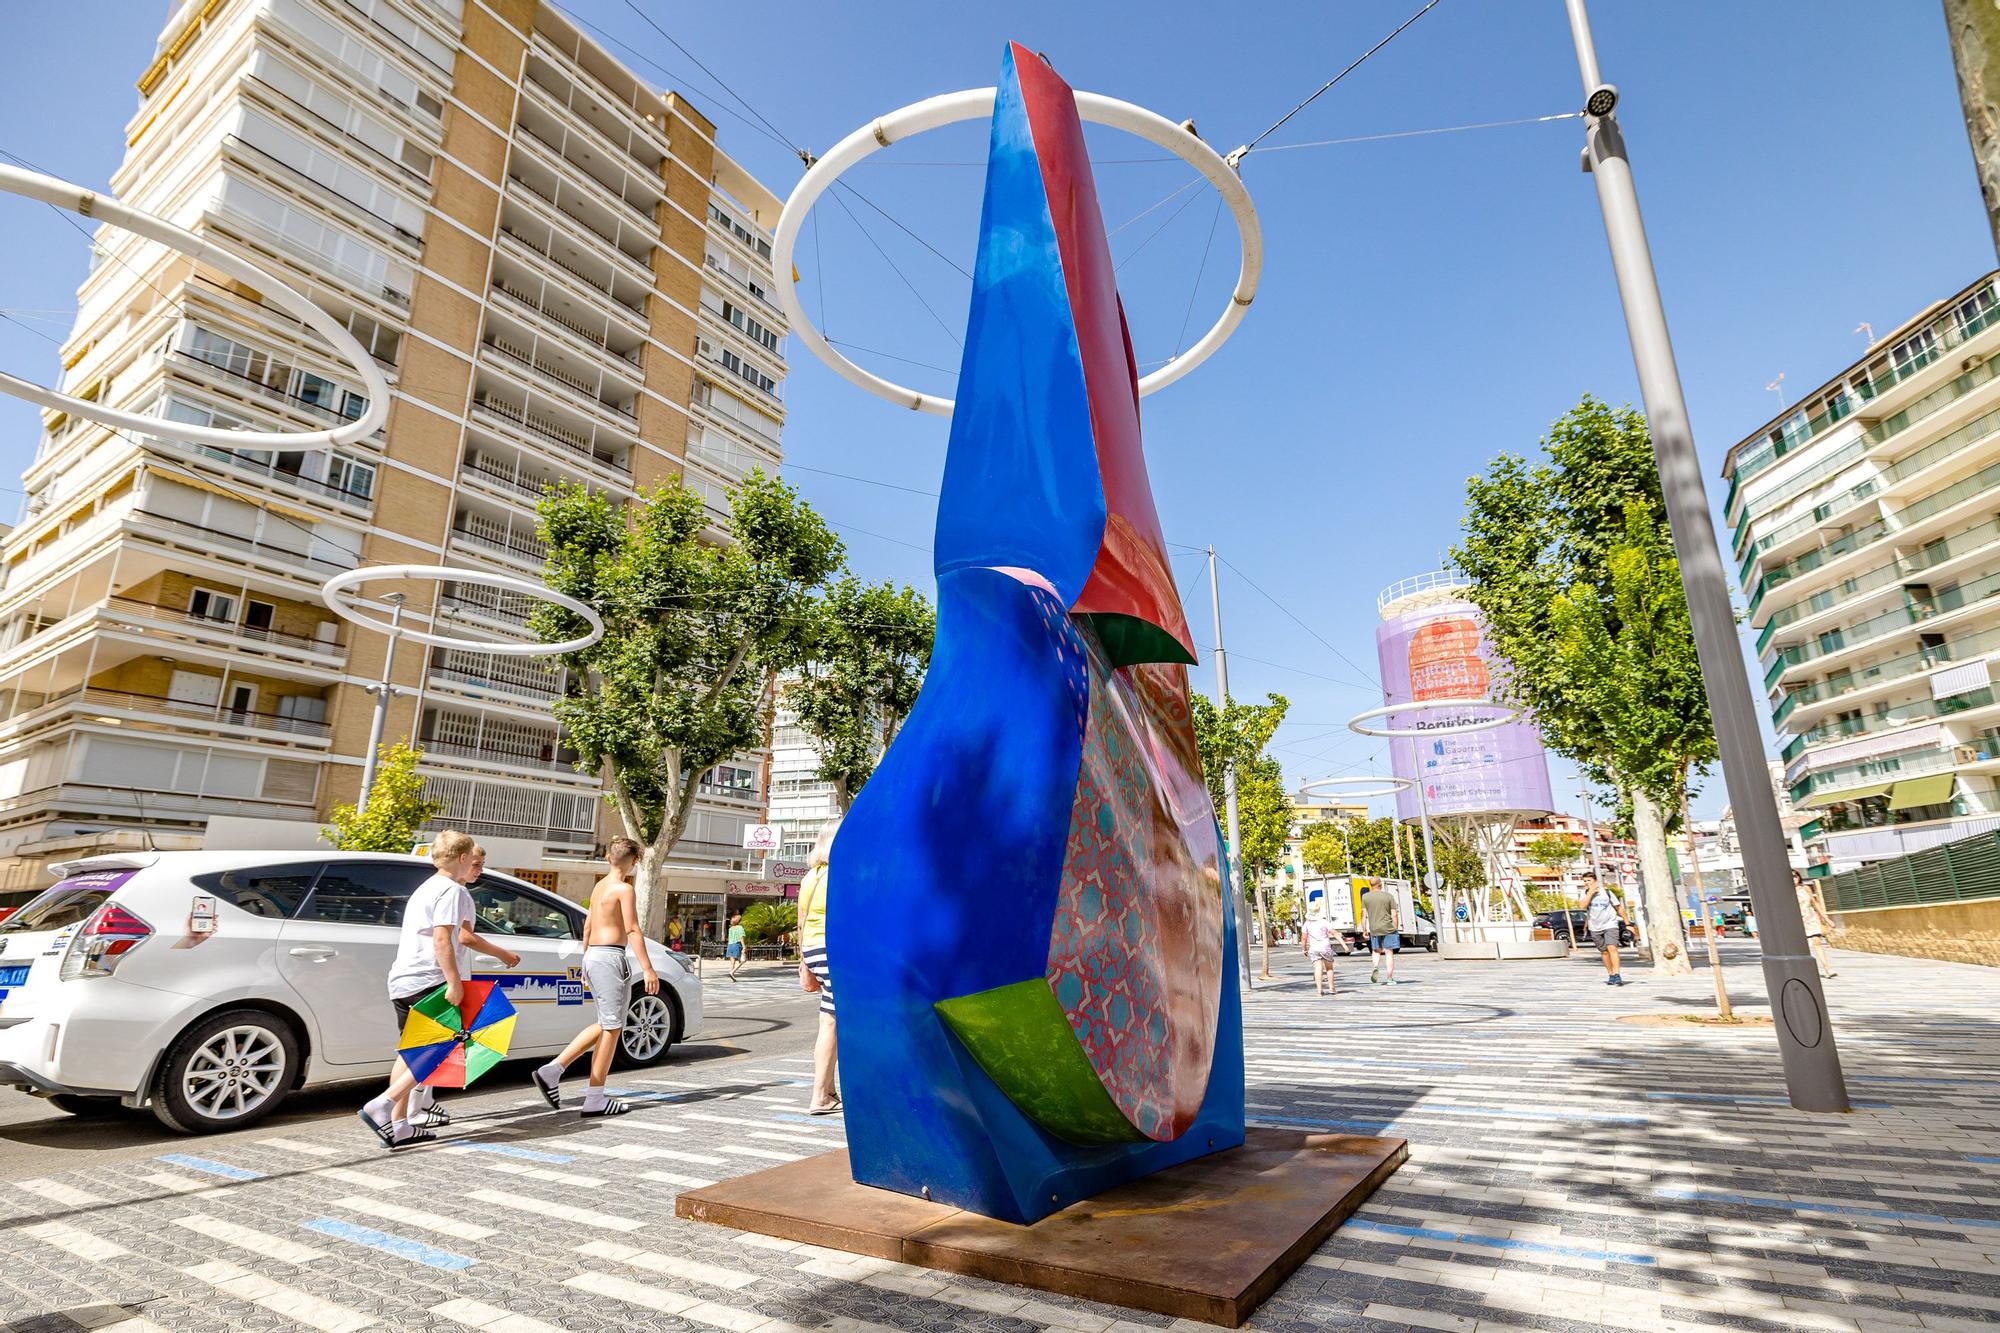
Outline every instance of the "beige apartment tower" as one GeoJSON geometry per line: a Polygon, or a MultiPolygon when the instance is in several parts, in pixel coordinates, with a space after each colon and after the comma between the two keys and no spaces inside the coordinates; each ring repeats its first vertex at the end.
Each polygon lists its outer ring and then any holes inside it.
{"type": "MultiPolygon", "coordinates": [[[[394,389],[386,429],[350,449],[270,455],[202,449],[47,413],[21,519],[0,551],[0,903],[45,883],[48,861],[134,847],[309,847],[331,805],[355,798],[387,639],[333,618],[316,591],[326,577],[364,564],[445,564],[535,577],[541,565],[533,508],[546,485],[564,479],[624,497],[679,475],[721,515],[730,482],[780,461],[783,318],[769,300],[769,237],[780,203],[717,147],[714,124],[678,95],[657,93],[558,10],[539,0],[183,0],[142,77],[115,194],[247,254],[308,293],[372,350],[394,389]]],[[[168,419],[262,429],[319,428],[363,412],[357,374],[255,293],[135,237],[101,231],[61,365],[65,391],[168,419]]],[[[559,683],[537,659],[402,644],[386,734],[424,744],[426,784],[453,823],[488,841],[494,865],[569,889],[606,832],[596,778],[576,772],[549,709],[559,683]]],[[[761,812],[757,756],[710,772],[677,864],[719,871],[747,869],[740,830],[761,812]]],[[[369,584],[366,594],[406,593],[405,624],[470,638],[523,638],[527,602],[468,583],[369,584]]]]}

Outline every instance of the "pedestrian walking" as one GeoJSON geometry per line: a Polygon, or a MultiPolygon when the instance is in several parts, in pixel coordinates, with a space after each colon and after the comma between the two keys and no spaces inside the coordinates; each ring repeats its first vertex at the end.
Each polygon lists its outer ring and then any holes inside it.
{"type": "Polygon", "coordinates": [[[1584,904],[1586,929],[1599,953],[1607,974],[1607,986],[1621,986],[1625,984],[1620,973],[1620,923],[1629,924],[1624,904],[1601,882],[1594,882],[1584,904]]]}
{"type": "Polygon", "coordinates": [[[1395,985],[1394,972],[1396,954],[1400,947],[1400,906],[1395,895],[1382,886],[1378,880],[1373,888],[1361,894],[1361,903],[1366,929],[1369,935],[1373,966],[1371,972],[1371,984],[1395,985]]]}
{"type": "Polygon", "coordinates": [[[660,983],[638,922],[633,874],[639,859],[639,847],[632,839],[618,835],[607,844],[607,873],[595,883],[589,901],[584,935],[583,974],[594,1003],[595,1016],[556,1058],[533,1070],[531,1080],[552,1109],[562,1109],[558,1085],[568,1066],[588,1051],[592,1052],[589,1079],[581,1114],[584,1119],[623,1115],[632,1105],[605,1093],[605,1085],[625,1021],[633,963],[636,959],[647,995],[657,995],[660,983]]]}
{"type": "Polygon", "coordinates": [[[1330,921],[1323,917],[1312,917],[1305,921],[1300,930],[1302,953],[1311,960],[1313,966],[1316,994],[1330,997],[1335,991],[1333,930],[1330,921]]]}
{"type": "Polygon", "coordinates": [[[1816,887],[1799,871],[1794,869],[1792,873],[1800,914],[1805,926],[1808,945],[1815,957],[1822,977],[1828,979],[1837,975],[1833,968],[1825,933],[1833,924],[1816,887]]]}
{"type": "MultiPolygon", "coordinates": [[[[431,859],[438,872],[416,888],[405,905],[397,953],[387,978],[388,993],[394,1010],[398,1040],[413,1004],[443,984],[448,1002],[458,1006],[464,997],[464,968],[460,950],[477,951],[512,967],[520,963],[518,954],[489,942],[474,931],[475,909],[466,885],[477,878],[485,855],[468,834],[446,829],[431,841],[431,859]]],[[[363,1123],[391,1150],[435,1139],[434,1126],[449,1123],[449,1115],[432,1106],[421,1127],[411,1120],[411,1096],[417,1080],[398,1054],[388,1089],[357,1112],[363,1123]]]]}
{"type": "Polygon", "coordinates": [[[730,916],[725,949],[725,955],[729,962],[729,980],[737,981],[739,972],[743,964],[746,951],[746,934],[742,922],[741,912],[730,916]]]}
{"type": "Polygon", "coordinates": [[[826,941],[830,849],[838,826],[837,822],[823,827],[809,855],[808,870],[800,886],[797,914],[801,959],[801,988],[819,993],[818,1028],[814,1051],[814,1081],[808,1112],[814,1115],[834,1114],[842,1110],[838,1086],[836,1011],[826,941]]]}

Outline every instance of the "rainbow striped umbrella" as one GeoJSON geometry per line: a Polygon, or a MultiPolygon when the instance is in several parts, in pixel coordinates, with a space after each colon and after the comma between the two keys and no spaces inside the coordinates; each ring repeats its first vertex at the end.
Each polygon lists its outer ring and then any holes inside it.
{"type": "Polygon", "coordinates": [[[446,987],[441,985],[413,1006],[399,1041],[399,1055],[421,1083],[432,1087],[463,1088],[507,1057],[517,1011],[494,981],[465,982],[462,1003],[453,1007],[446,998],[446,987]]]}

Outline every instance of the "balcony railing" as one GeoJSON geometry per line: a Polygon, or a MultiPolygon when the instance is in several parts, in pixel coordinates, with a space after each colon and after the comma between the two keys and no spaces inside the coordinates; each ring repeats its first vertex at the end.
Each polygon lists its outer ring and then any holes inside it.
{"type": "Polygon", "coordinates": [[[1989,706],[1994,702],[1993,689],[1988,687],[1938,699],[1922,699],[1897,707],[1852,718],[1843,718],[1823,723],[1801,734],[1791,743],[1803,748],[1836,740],[1898,730],[1912,723],[1955,714],[1989,706]]]}
{"type": "Polygon", "coordinates": [[[573,133],[580,132],[621,163],[625,171],[664,200],[666,193],[660,174],[664,157],[648,162],[638,157],[629,146],[619,144],[604,130],[576,109],[569,98],[551,88],[536,76],[533,67],[529,65],[525,80],[531,87],[554,103],[567,128],[573,133]]]}
{"type": "Polygon", "coordinates": [[[623,209],[656,231],[658,227],[658,219],[651,210],[640,206],[628,199],[617,189],[597,177],[578,163],[568,157],[565,150],[522,122],[517,122],[517,131],[552,155],[571,171],[572,175],[589,182],[605,202],[623,209]]]}
{"type": "Polygon", "coordinates": [[[636,347],[631,353],[622,353],[611,347],[607,335],[589,328],[550,309],[527,294],[514,288],[503,279],[496,277],[493,282],[494,289],[514,304],[524,307],[573,334],[596,349],[634,368],[639,366],[639,351],[636,347]]]}
{"type": "Polygon", "coordinates": [[[597,453],[594,448],[594,432],[590,435],[568,428],[496,396],[482,391],[475,396],[475,407],[496,417],[544,442],[552,444],[574,455],[629,478],[631,474],[629,466],[597,453]]]}
{"type": "MultiPolygon", "coordinates": [[[[337,426],[348,424],[355,420],[324,404],[298,396],[194,350],[173,347],[164,354],[171,364],[199,366],[202,373],[220,374],[233,384],[246,388],[292,411],[307,415],[337,426]]],[[[288,381],[294,366],[272,358],[273,370],[283,369],[288,381]]]]}
{"type": "Polygon", "coordinates": [[[595,290],[610,296],[614,304],[628,311],[643,325],[646,318],[644,310],[633,306],[617,296],[614,282],[600,282],[551,250],[529,239],[503,222],[499,229],[508,239],[533,253],[543,260],[574,276],[595,290]]]}
{"type": "Polygon", "coordinates": [[[543,685],[482,675],[448,668],[434,667],[429,670],[429,678],[436,681],[513,694],[536,700],[552,700],[560,695],[560,690],[553,682],[543,685]]]}
{"type": "MultiPolygon", "coordinates": [[[[158,437],[150,437],[160,446],[228,467],[233,470],[287,486],[294,487],[306,493],[342,504],[366,508],[372,504],[372,496],[293,473],[277,465],[276,461],[261,461],[246,455],[210,447],[158,437]]],[[[298,455],[283,455],[294,459],[298,455]]]]}
{"type": "MultiPolygon", "coordinates": [[[[510,186],[519,188],[599,241],[614,255],[637,270],[645,272],[651,277],[648,261],[627,251],[616,237],[602,230],[596,223],[580,212],[557,202],[553,197],[527,182],[519,176],[510,174],[508,178],[510,186]]],[[[532,132],[526,136],[534,140],[532,132]]]]}
{"type": "Polygon", "coordinates": [[[15,715],[15,720],[60,709],[72,710],[77,706],[94,706],[118,711],[144,713],[187,723],[207,723],[248,728],[322,740],[332,733],[327,722],[234,708],[215,703],[195,703],[166,697],[80,686],[48,697],[40,704],[15,715]]]}
{"type": "Polygon", "coordinates": [[[351,570],[359,564],[359,553],[344,552],[345,560],[331,560],[305,554],[283,547],[135,508],[124,515],[125,520],[139,522],[149,527],[160,529],[175,536],[213,543],[254,558],[291,565],[318,575],[351,570]]]}
{"type": "Polygon", "coordinates": [[[231,620],[201,616],[138,600],[119,596],[110,596],[101,604],[102,608],[123,617],[136,617],[162,624],[188,628],[210,634],[235,636],[294,650],[337,656],[343,652],[342,645],[333,641],[237,623],[231,620]]]}
{"type": "Polygon", "coordinates": [[[479,459],[467,459],[464,464],[466,471],[478,474],[537,504],[544,498],[548,490],[557,484],[557,478],[535,478],[536,484],[530,484],[520,476],[492,463],[479,459]]]}
{"type": "Polygon", "coordinates": [[[625,407],[606,401],[598,396],[599,390],[582,378],[535,360],[528,354],[493,340],[487,340],[482,343],[484,348],[554,384],[561,386],[605,411],[636,421],[636,409],[625,407]]]}
{"type": "Polygon", "coordinates": [[[1826,680],[1807,685],[1789,693],[1773,721],[1780,724],[1793,707],[1825,702],[1884,682],[1905,677],[1956,661],[1968,661],[2000,650],[2000,627],[1993,627],[1866,666],[1838,673],[1826,680]]]}
{"type": "Polygon", "coordinates": [[[541,542],[519,537],[502,537],[474,532],[461,526],[454,526],[451,533],[456,540],[481,548],[494,551],[537,565],[546,561],[548,548],[541,542]]]}
{"type": "Polygon", "coordinates": [[[499,763],[550,771],[573,770],[573,761],[554,753],[552,749],[536,753],[525,753],[487,746],[469,745],[438,740],[433,737],[422,737],[417,742],[427,756],[453,757],[493,763],[499,763]]]}

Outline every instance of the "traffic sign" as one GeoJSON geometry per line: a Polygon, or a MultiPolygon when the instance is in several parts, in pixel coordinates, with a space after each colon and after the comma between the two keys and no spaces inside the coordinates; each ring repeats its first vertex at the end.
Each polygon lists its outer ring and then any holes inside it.
{"type": "Polygon", "coordinates": [[[1435,891],[1443,887],[1443,878],[1440,873],[1434,870],[1426,871],[1423,882],[1428,890],[1435,891]]]}

